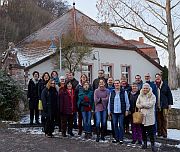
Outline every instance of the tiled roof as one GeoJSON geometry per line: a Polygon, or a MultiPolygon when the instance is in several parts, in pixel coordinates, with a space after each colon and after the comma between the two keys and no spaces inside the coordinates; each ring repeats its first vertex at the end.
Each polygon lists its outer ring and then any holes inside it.
{"type": "Polygon", "coordinates": [[[96,44],[116,45],[127,45],[125,44],[125,40],[121,37],[112,32],[113,31],[108,30],[98,23],[81,12],[73,8],[74,9],[69,10],[68,12],[41,29],[34,33],[29,36],[20,43],[19,44],[20,46],[26,43],[30,43],[34,41],[47,41],[61,35],[67,35],[71,32],[75,33],[81,31],[86,38],[89,43],[96,44]]]}
{"type": "MultiPolygon", "coordinates": [[[[87,16],[78,10],[74,8],[73,8],[57,19],[51,22],[44,27],[35,32],[29,36],[27,37],[16,45],[18,52],[17,54],[20,64],[26,67],[31,67],[35,65],[41,61],[43,61],[55,53],[53,49],[48,49],[51,48],[55,48],[51,46],[55,45],[58,46],[58,41],[60,35],[66,36],[70,34],[71,33],[75,33],[77,42],[81,42],[81,41],[80,37],[82,33],[84,37],[85,36],[87,42],[93,46],[111,48],[118,48],[123,49],[121,48],[132,50],[137,50],[137,46],[134,45],[128,41],[125,40],[121,37],[117,35],[109,29],[103,27],[103,26],[87,16]]],[[[136,51],[139,53],[150,61],[158,67],[154,61],[149,58],[142,52],[136,51]]]]}
{"type": "Polygon", "coordinates": [[[150,45],[145,43],[139,42],[141,41],[131,40],[127,40],[128,42],[134,45],[147,55],[153,59],[159,59],[158,56],[157,51],[155,47],[155,46],[150,45]]]}

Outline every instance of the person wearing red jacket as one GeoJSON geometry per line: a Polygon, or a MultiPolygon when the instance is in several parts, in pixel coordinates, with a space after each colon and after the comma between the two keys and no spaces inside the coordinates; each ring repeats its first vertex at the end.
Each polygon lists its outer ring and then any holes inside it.
{"type": "Polygon", "coordinates": [[[64,137],[68,136],[66,134],[67,126],[68,128],[68,132],[71,136],[75,136],[74,135],[72,131],[73,127],[73,113],[76,112],[77,112],[76,105],[74,89],[73,89],[71,81],[67,81],[65,85],[64,90],[59,93],[60,101],[60,112],[62,117],[61,118],[62,135],[64,137]],[[67,125],[68,123],[68,127],[67,125]]]}

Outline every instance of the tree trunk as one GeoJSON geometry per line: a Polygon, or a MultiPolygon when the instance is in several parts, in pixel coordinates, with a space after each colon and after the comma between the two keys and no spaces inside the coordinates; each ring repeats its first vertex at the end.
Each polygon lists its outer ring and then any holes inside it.
{"type": "Polygon", "coordinates": [[[168,81],[170,88],[174,90],[175,88],[176,90],[178,85],[177,80],[177,75],[176,62],[176,58],[174,42],[174,32],[172,27],[171,10],[171,0],[166,0],[166,12],[167,24],[168,40],[168,50],[167,50],[169,54],[169,66],[168,81]]]}

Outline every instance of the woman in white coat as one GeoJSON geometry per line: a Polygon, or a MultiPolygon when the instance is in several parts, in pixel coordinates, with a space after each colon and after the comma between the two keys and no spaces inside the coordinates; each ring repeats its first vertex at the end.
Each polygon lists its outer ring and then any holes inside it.
{"type": "Polygon", "coordinates": [[[155,107],[156,98],[155,96],[152,92],[152,90],[149,84],[148,83],[144,83],[139,95],[136,103],[136,107],[143,113],[142,132],[143,145],[142,148],[145,149],[147,148],[147,136],[148,134],[150,139],[151,145],[152,152],[153,151],[155,151],[155,145],[154,147],[155,140],[153,131],[153,127],[155,123],[155,111],[154,113],[155,107]]]}

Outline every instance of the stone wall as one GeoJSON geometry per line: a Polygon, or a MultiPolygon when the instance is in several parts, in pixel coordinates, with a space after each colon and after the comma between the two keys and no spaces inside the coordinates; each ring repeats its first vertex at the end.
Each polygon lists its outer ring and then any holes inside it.
{"type": "Polygon", "coordinates": [[[169,115],[168,128],[175,129],[180,129],[180,109],[173,109],[173,107],[170,111],[169,115]]]}

